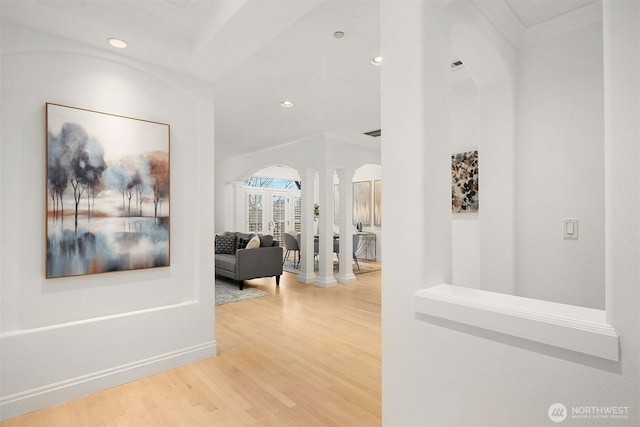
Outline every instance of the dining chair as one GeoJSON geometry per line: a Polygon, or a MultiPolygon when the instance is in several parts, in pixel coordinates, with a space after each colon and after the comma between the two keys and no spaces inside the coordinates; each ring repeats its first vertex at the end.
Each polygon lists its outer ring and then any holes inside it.
{"type": "Polygon", "coordinates": [[[284,235],[284,243],[286,252],[283,261],[283,265],[288,259],[292,251],[294,254],[294,268],[300,265],[300,249],[299,244],[297,238],[293,234],[284,232],[283,237],[284,235]],[[297,255],[297,266],[296,263],[296,253],[297,255]]]}

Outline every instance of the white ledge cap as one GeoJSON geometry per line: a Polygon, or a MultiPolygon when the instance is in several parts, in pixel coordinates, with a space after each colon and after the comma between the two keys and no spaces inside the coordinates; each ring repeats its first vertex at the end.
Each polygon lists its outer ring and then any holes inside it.
{"type": "Polygon", "coordinates": [[[570,350],[614,361],[619,361],[619,337],[614,328],[606,322],[606,312],[602,310],[551,302],[463,287],[442,284],[415,292],[415,312],[436,317],[570,350]]]}

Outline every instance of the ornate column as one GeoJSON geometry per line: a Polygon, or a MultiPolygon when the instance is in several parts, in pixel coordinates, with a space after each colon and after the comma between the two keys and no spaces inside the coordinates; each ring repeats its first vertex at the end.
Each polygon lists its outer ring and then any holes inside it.
{"type": "Polygon", "coordinates": [[[306,169],[299,172],[302,183],[301,192],[302,205],[301,208],[301,236],[300,247],[301,251],[300,272],[297,277],[297,281],[303,283],[310,283],[315,281],[316,275],[314,271],[314,218],[313,214],[314,198],[314,183],[316,171],[312,169],[306,169]]]}
{"type": "Polygon", "coordinates": [[[334,170],[326,166],[319,170],[319,204],[320,208],[319,223],[319,274],[315,282],[316,286],[323,287],[335,286],[337,282],[333,273],[333,176],[334,170]]]}
{"type": "Polygon", "coordinates": [[[340,238],[339,257],[339,271],[337,278],[340,283],[348,283],[356,279],[353,273],[353,235],[352,212],[353,189],[352,182],[355,170],[351,169],[340,169],[337,171],[339,179],[339,234],[340,238]]]}

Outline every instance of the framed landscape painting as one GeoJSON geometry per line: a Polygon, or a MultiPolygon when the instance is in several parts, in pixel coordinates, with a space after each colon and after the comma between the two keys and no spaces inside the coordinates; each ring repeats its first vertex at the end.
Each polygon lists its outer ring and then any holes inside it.
{"type": "Polygon", "coordinates": [[[46,151],[47,155],[46,188],[46,277],[51,278],[170,266],[170,126],[166,124],[51,103],[46,103],[46,151]]]}

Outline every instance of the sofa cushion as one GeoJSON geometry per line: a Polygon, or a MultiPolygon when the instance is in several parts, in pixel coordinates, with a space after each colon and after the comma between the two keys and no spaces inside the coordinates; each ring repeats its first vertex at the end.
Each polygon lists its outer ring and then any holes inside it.
{"type": "Polygon", "coordinates": [[[215,267],[221,269],[231,271],[235,271],[236,265],[236,259],[235,255],[223,254],[217,254],[215,258],[215,267]]]}
{"type": "Polygon", "coordinates": [[[260,246],[263,247],[269,247],[273,246],[273,243],[274,239],[272,235],[261,235],[259,236],[260,242],[260,246]]]}
{"type": "Polygon", "coordinates": [[[255,235],[257,236],[252,237],[248,243],[246,247],[246,249],[252,249],[259,248],[260,246],[260,240],[259,236],[255,235]]]}
{"type": "Polygon", "coordinates": [[[245,238],[243,237],[238,239],[237,248],[238,249],[245,249],[251,238],[245,238]]]}
{"type": "Polygon", "coordinates": [[[236,240],[234,235],[215,235],[215,254],[235,254],[236,246],[236,240]]]}
{"type": "Polygon", "coordinates": [[[250,239],[257,234],[253,233],[246,233],[238,232],[236,233],[237,239],[244,238],[250,239]]]}
{"type": "Polygon", "coordinates": [[[247,241],[251,239],[255,234],[256,233],[250,233],[236,232],[236,247],[238,247],[241,239],[247,239],[247,241]]]}

